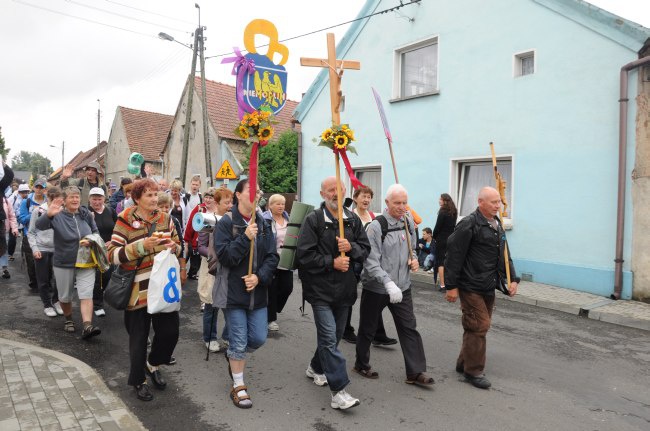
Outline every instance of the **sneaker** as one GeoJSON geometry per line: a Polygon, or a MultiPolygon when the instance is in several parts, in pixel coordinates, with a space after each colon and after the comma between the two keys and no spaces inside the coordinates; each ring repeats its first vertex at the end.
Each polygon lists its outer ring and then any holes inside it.
{"type": "Polygon", "coordinates": [[[475,376],[465,373],[464,372],[465,381],[466,381],[476,387],[482,389],[489,389],[491,386],[491,382],[486,378],[484,374],[478,375],[480,376],[475,376]]]}
{"type": "Polygon", "coordinates": [[[324,386],[328,384],[326,376],[323,374],[317,374],[310,365],[309,365],[305,372],[307,377],[313,379],[313,383],[317,385],[318,386],[324,386]]]}
{"type": "Polygon", "coordinates": [[[200,312],[203,313],[205,308],[205,303],[201,303],[200,308],[200,312]]]}
{"type": "Polygon", "coordinates": [[[13,255],[10,255],[9,257],[9,261],[12,261],[12,263],[15,259],[13,255]]]}
{"type": "Polygon", "coordinates": [[[2,273],[2,278],[6,279],[10,279],[10,274],[8,270],[6,269],[4,269],[2,273]]]}
{"type": "Polygon", "coordinates": [[[64,314],[62,308],[60,304],[60,302],[57,302],[53,304],[53,307],[55,311],[58,315],[62,315],[64,314]]]}
{"type": "Polygon", "coordinates": [[[177,362],[175,357],[173,356],[171,356],[169,362],[168,361],[167,365],[175,365],[177,362]]]}
{"type": "Polygon", "coordinates": [[[218,341],[216,340],[212,340],[209,342],[204,343],[209,350],[209,351],[213,353],[218,352],[220,351],[220,347],[218,341]]]}
{"type": "Polygon", "coordinates": [[[271,331],[279,331],[280,328],[276,321],[273,321],[268,324],[268,330],[271,331]]]}
{"type": "Polygon", "coordinates": [[[428,269],[426,272],[430,274],[433,274],[434,270],[432,269],[428,269]]]}
{"type": "Polygon", "coordinates": [[[57,315],[58,315],[53,307],[45,307],[44,310],[45,315],[49,317],[57,317],[57,315]]]}
{"type": "Polygon", "coordinates": [[[106,315],[105,310],[103,308],[99,308],[95,310],[94,309],[94,314],[99,317],[102,317],[106,315]]]}
{"type": "Polygon", "coordinates": [[[360,405],[360,401],[348,394],[345,390],[342,390],[332,395],[331,408],[344,410],[360,405]]]}

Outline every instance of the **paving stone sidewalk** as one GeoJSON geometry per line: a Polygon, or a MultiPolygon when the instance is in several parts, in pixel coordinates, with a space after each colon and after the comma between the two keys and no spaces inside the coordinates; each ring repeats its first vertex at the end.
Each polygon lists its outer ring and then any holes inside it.
{"type": "MultiPolygon", "coordinates": [[[[537,283],[522,281],[519,286],[517,295],[511,298],[502,294],[497,297],[508,300],[560,311],[606,322],[650,331],[650,304],[629,300],[613,300],[600,296],[584,292],[537,283]]],[[[433,286],[433,275],[420,271],[412,275],[412,280],[433,286]]]]}
{"type": "Polygon", "coordinates": [[[112,431],[116,430],[141,431],[145,429],[139,421],[127,408],[120,399],[113,394],[94,370],[83,362],[64,354],[35,346],[0,338],[0,431],[37,430],[84,430],[112,431]]]}

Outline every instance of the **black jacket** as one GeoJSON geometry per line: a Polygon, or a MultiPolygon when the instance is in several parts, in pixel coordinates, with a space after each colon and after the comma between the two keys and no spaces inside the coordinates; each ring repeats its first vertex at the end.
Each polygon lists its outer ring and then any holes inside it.
{"type": "MultiPolygon", "coordinates": [[[[123,188],[121,188],[117,191],[110,197],[109,202],[110,207],[116,212],[117,208],[118,203],[122,201],[125,197],[123,188]]],[[[179,231],[179,236],[181,235],[179,231]]]]}
{"type": "MultiPolygon", "coordinates": [[[[14,178],[14,173],[12,169],[8,166],[4,166],[4,175],[0,181],[0,198],[4,197],[5,190],[12,182],[14,178]]],[[[0,221],[6,220],[6,215],[4,211],[4,207],[0,202],[0,221]]],[[[4,235],[4,231],[0,231],[0,234],[4,235]]],[[[1,159],[0,163],[2,163],[1,159]]]]}
{"type": "Polygon", "coordinates": [[[436,243],[437,244],[445,245],[448,238],[453,232],[455,228],[456,222],[456,217],[452,215],[445,211],[439,211],[436,223],[434,228],[432,232],[432,236],[436,243]]]}
{"type": "Polygon", "coordinates": [[[231,212],[232,218],[227,215],[221,218],[216,226],[215,234],[215,247],[220,265],[229,268],[228,281],[227,308],[238,308],[255,309],[267,307],[267,289],[271,284],[279,259],[276,249],[276,244],[271,227],[264,219],[261,213],[257,212],[256,219],[258,230],[254,252],[253,273],[257,275],[259,282],[255,289],[251,292],[246,292],[242,277],[248,274],[248,267],[250,251],[250,241],[244,232],[247,226],[237,207],[233,206],[231,212]]]}
{"type": "MultiPolygon", "coordinates": [[[[445,274],[446,288],[451,289],[457,288],[486,295],[493,295],[496,288],[503,291],[503,287],[507,284],[504,261],[504,247],[506,247],[506,236],[499,219],[497,232],[489,224],[486,218],[477,210],[464,218],[458,223],[454,231],[448,238],[445,265],[445,274]]],[[[519,281],[509,252],[509,260],[511,281],[519,281]]]]}
{"type": "MultiPolygon", "coordinates": [[[[333,259],[339,255],[336,239],[338,235],[338,221],[325,222],[323,215],[324,202],[320,208],[307,215],[300,230],[297,244],[296,259],[298,269],[303,288],[303,298],[313,305],[325,305],[348,306],[353,305],[357,297],[357,279],[354,273],[352,263],[347,272],[341,272],[333,269],[333,259]]],[[[370,252],[370,244],[361,220],[351,211],[344,209],[347,218],[344,222],[344,236],[350,242],[352,249],[346,255],[350,257],[351,263],[355,262],[363,264],[370,252]]]]}

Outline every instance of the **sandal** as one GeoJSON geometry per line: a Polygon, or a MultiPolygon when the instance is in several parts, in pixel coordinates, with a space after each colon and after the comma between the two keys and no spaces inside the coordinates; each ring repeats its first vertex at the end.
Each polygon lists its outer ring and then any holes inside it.
{"type": "Polygon", "coordinates": [[[64,325],[64,331],[67,332],[71,333],[75,332],[75,329],[74,322],[70,320],[67,320],[64,325]]]}
{"type": "Polygon", "coordinates": [[[252,407],[252,403],[248,404],[249,403],[242,404],[242,401],[247,400],[251,400],[248,394],[241,396],[236,395],[241,391],[247,391],[247,386],[242,385],[235,387],[231,388],[230,394],[230,398],[232,399],[234,405],[238,407],[238,408],[247,409],[252,407]]]}
{"type": "Polygon", "coordinates": [[[369,379],[378,379],[379,375],[378,373],[370,368],[366,369],[362,369],[358,368],[356,366],[352,368],[353,371],[362,376],[369,379]]]}
{"type": "Polygon", "coordinates": [[[434,384],[434,379],[424,373],[419,373],[413,376],[407,376],[405,383],[419,386],[424,387],[430,386],[434,384]]]}

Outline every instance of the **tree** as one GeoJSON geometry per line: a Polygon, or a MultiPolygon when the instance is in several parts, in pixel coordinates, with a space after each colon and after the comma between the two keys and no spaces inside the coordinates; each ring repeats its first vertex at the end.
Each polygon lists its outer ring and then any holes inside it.
{"type": "Polygon", "coordinates": [[[10,148],[6,148],[5,145],[5,141],[3,135],[2,137],[1,128],[0,126],[0,158],[7,160],[6,159],[10,151],[10,148]]]}
{"type": "MultiPolygon", "coordinates": [[[[298,134],[290,130],[282,133],[276,141],[269,142],[267,146],[261,148],[259,153],[258,174],[258,179],[260,187],[265,193],[297,193],[298,134]]],[[[245,168],[248,168],[250,153],[248,153],[244,162],[245,168]]]]}
{"type": "Polygon", "coordinates": [[[50,160],[46,157],[36,152],[20,151],[20,153],[12,158],[12,168],[15,170],[31,171],[33,178],[37,178],[44,175],[49,176],[53,171],[50,160]]]}

